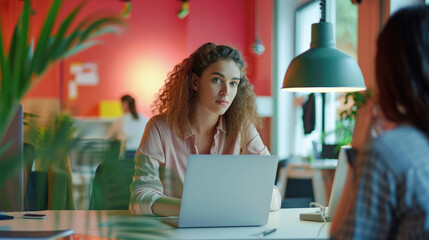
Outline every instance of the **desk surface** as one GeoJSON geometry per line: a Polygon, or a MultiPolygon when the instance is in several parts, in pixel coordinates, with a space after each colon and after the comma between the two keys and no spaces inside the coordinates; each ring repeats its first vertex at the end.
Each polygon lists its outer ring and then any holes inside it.
{"type": "Polygon", "coordinates": [[[73,229],[76,234],[117,238],[128,238],[189,239],[258,239],[257,233],[272,228],[277,228],[277,231],[264,237],[264,239],[328,239],[329,223],[323,223],[303,221],[299,220],[299,213],[306,212],[311,212],[315,209],[305,208],[297,209],[282,209],[276,212],[271,212],[269,218],[268,224],[260,227],[240,227],[218,228],[199,228],[177,229],[161,222],[159,217],[132,216],[126,211],[96,211],[78,210],[68,211],[64,210],[58,211],[43,211],[39,212],[47,215],[46,220],[22,219],[23,212],[7,212],[8,215],[12,215],[16,218],[12,220],[4,220],[0,221],[0,230],[36,230],[73,229]]]}
{"type": "Polygon", "coordinates": [[[316,170],[335,170],[337,166],[338,162],[338,160],[336,159],[325,159],[323,160],[316,160],[311,163],[310,162],[310,167],[316,170]]]}

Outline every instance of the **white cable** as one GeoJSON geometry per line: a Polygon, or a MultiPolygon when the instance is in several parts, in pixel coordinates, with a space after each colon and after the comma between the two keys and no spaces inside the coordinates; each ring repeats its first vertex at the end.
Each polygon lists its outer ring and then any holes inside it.
{"type": "Polygon", "coordinates": [[[319,212],[321,217],[323,221],[323,223],[319,229],[317,233],[317,234],[314,239],[318,239],[320,233],[322,229],[323,229],[327,222],[326,215],[326,211],[327,207],[322,205],[322,204],[315,202],[310,202],[310,207],[317,207],[321,210],[319,212]]]}

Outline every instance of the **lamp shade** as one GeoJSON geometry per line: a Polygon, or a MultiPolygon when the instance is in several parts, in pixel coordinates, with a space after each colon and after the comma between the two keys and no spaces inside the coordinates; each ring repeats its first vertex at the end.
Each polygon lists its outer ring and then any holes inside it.
{"type": "Polygon", "coordinates": [[[312,23],[312,36],[310,49],[293,59],[288,68],[285,75],[282,89],[293,92],[346,92],[361,91],[366,89],[361,71],[356,61],[351,57],[335,48],[335,43],[333,37],[333,27],[331,23],[327,22],[312,23]]]}

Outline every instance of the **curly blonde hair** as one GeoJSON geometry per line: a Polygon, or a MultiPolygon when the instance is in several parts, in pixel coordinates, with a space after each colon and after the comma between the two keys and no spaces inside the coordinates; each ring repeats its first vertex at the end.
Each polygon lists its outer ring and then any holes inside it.
{"type": "Polygon", "coordinates": [[[261,120],[257,113],[256,98],[253,88],[245,74],[246,64],[238,50],[225,45],[218,45],[211,43],[206,43],[199,48],[187,58],[175,66],[172,72],[170,72],[164,86],[160,90],[152,106],[152,112],[155,114],[166,114],[169,124],[179,138],[184,139],[185,135],[190,131],[191,127],[190,123],[197,100],[197,92],[192,89],[192,74],[194,73],[199,77],[212,64],[220,60],[233,60],[239,68],[240,72],[240,80],[236,96],[228,110],[223,115],[226,125],[227,138],[235,138],[240,133],[243,140],[242,145],[248,141],[247,131],[252,125],[259,128],[261,120]]]}

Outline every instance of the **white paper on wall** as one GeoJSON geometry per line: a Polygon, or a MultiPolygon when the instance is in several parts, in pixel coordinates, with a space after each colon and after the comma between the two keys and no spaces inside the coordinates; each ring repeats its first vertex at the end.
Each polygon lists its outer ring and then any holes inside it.
{"type": "Polygon", "coordinates": [[[77,85],[75,81],[69,81],[68,87],[68,91],[69,99],[76,99],[78,94],[77,87],[77,85]]]}
{"type": "Polygon", "coordinates": [[[72,63],[70,66],[70,73],[75,76],[74,82],[75,81],[77,85],[82,86],[94,86],[98,85],[99,79],[98,71],[98,67],[96,63],[72,63]]]}

